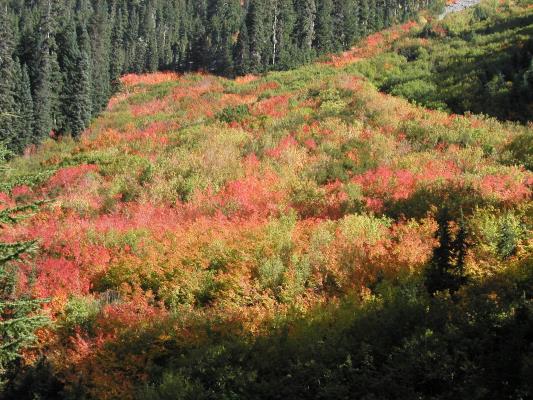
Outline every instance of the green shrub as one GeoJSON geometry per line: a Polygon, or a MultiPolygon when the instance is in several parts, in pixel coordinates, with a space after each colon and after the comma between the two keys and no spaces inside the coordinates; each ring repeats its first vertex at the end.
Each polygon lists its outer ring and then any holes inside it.
{"type": "Polygon", "coordinates": [[[219,121],[228,123],[235,122],[241,122],[250,115],[249,109],[247,105],[242,104],[232,107],[227,107],[217,114],[216,117],[219,121]]]}
{"type": "Polygon", "coordinates": [[[261,261],[257,270],[259,283],[263,289],[270,289],[275,290],[282,284],[283,280],[283,276],[286,270],[286,267],[283,262],[279,256],[278,256],[261,261]]]}
{"type": "Polygon", "coordinates": [[[321,211],[326,202],[325,199],[325,190],[317,185],[316,181],[308,180],[298,180],[291,186],[290,196],[291,202],[299,211],[303,217],[318,215],[321,211]]]}
{"type": "Polygon", "coordinates": [[[482,3],[475,6],[473,10],[473,18],[475,22],[488,20],[497,15],[497,2],[490,2],[486,1],[482,3]]]}
{"type": "Polygon", "coordinates": [[[202,394],[203,388],[197,383],[177,372],[168,372],[163,375],[160,382],[148,385],[139,392],[136,397],[137,400],[199,400],[205,398],[202,394]]]}
{"type": "Polygon", "coordinates": [[[408,42],[403,44],[396,49],[397,53],[406,58],[408,62],[414,61],[428,54],[427,49],[416,42],[408,42]]]}
{"type": "Polygon", "coordinates": [[[218,280],[214,271],[207,271],[202,281],[199,289],[194,293],[196,305],[203,307],[211,305],[217,298],[219,294],[225,287],[224,283],[218,280]]]}
{"type": "Polygon", "coordinates": [[[363,240],[368,243],[373,244],[381,240],[384,234],[384,230],[390,227],[393,221],[385,217],[380,218],[367,214],[352,214],[344,217],[340,222],[340,230],[346,239],[352,241],[359,241],[363,240]]]}
{"type": "Polygon", "coordinates": [[[511,143],[506,146],[506,149],[509,153],[508,159],[506,161],[510,164],[524,165],[528,169],[531,171],[533,170],[533,129],[528,129],[523,133],[517,136],[513,139],[511,143]]]}
{"type": "Polygon", "coordinates": [[[67,330],[72,331],[78,327],[86,331],[91,331],[97,315],[100,311],[100,305],[98,301],[90,297],[71,297],[66,304],[60,319],[60,325],[67,330]]]}
{"type": "Polygon", "coordinates": [[[333,88],[329,88],[321,92],[319,96],[321,104],[320,105],[320,111],[323,116],[334,116],[339,114],[343,112],[347,105],[346,101],[343,100],[341,94],[338,89],[333,88]]]}
{"type": "Polygon", "coordinates": [[[347,196],[347,198],[343,206],[343,212],[348,213],[359,213],[363,211],[365,206],[364,198],[363,193],[363,189],[360,185],[353,183],[349,183],[344,186],[344,190],[347,196]]]}
{"type": "Polygon", "coordinates": [[[312,269],[307,255],[301,256],[297,255],[293,255],[291,261],[292,270],[283,276],[283,287],[280,296],[280,301],[286,303],[291,303],[303,292],[304,292],[310,278],[312,269]]]}
{"type": "Polygon", "coordinates": [[[122,231],[115,229],[110,229],[103,233],[92,230],[87,231],[87,238],[91,243],[102,244],[108,248],[122,249],[128,246],[133,252],[138,249],[141,242],[150,237],[149,231],[145,229],[131,229],[126,231],[122,231]]]}

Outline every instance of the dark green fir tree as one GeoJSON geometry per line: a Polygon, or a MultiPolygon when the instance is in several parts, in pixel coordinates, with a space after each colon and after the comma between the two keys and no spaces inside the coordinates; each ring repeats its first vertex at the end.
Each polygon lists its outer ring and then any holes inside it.
{"type": "Polygon", "coordinates": [[[319,52],[326,53],[334,50],[334,26],[333,22],[334,6],[332,0],[319,0],[318,5],[316,19],[316,29],[315,46],[319,52]]]}
{"type": "Polygon", "coordinates": [[[250,71],[251,67],[250,45],[247,24],[243,22],[239,31],[237,41],[234,50],[234,63],[235,71],[237,75],[245,75],[250,71]]]}
{"type": "Polygon", "coordinates": [[[0,98],[0,142],[4,142],[10,144],[14,139],[15,133],[13,129],[15,123],[16,115],[15,93],[14,92],[16,79],[15,68],[15,64],[13,58],[14,40],[11,23],[8,13],[7,5],[0,5],[0,98]]]}
{"type": "Polygon", "coordinates": [[[20,66],[20,64],[16,63],[17,69],[17,73],[15,97],[16,105],[16,136],[14,139],[14,151],[21,152],[33,141],[34,127],[34,107],[31,92],[31,85],[27,65],[20,66]]]}
{"type": "Polygon", "coordinates": [[[451,294],[455,293],[466,281],[464,267],[467,250],[467,228],[465,220],[462,215],[455,223],[457,225],[455,235],[451,229],[453,220],[448,209],[444,207],[439,212],[437,219],[438,226],[437,237],[439,243],[438,247],[434,250],[433,256],[426,272],[426,287],[428,291],[432,295],[436,293],[448,290],[451,294]]]}

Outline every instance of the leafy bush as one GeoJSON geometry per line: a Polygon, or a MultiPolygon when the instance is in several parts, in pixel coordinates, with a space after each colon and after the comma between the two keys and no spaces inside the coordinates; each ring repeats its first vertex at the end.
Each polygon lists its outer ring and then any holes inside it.
{"type": "Polygon", "coordinates": [[[241,122],[250,115],[249,109],[247,105],[242,104],[234,107],[228,107],[224,108],[221,112],[217,114],[216,118],[220,121],[228,123],[235,122],[241,122]]]}
{"type": "Polygon", "coordinates": [[[257,272],[258,272],[258,279],[261,285],[264,289],[268,288],[274,290],[278,288],[282,284],[283,280],[283,275],[286,271],[286,267],[280,257],[281,256],[276,256],[273,258],[266,259],[260,262],[257,272]]]}
{"type": "Polygon", "coordinates": [[[203,394],[203,389],[199,384],[194,382],[178,373],[165,373],[162,377],[159,383],[148,385],[137,394],[136,399],[141,400],[193,400],[206,398],[203,394]]]}
{"type": "Polygon", "coordinates": [[[100,311],[100,304],[95,300],[89,297],[71,297],[66,304],[64,308],[63,315],[61,319],[61,326],[73,332],[75,329],[80,328],[86,332],[91,332],[93,328],[97,316],[100,311]]]}
{"type": "Polygon", "coordinates": [[[208,271],[205,275],[201,284],[200,289],[195,292],[196,304],[201,307],[209,306],[216,300],[219,294],[224,288],[224,283],[218,280],[214,272],[208,271]]]}
{"type": "Polygon", "coordinates": [[[337,89],[330,88],[321,92],[319,96],[321,104],[320,105],[320,110],[323,115],[328,116],[332,116],[340,114],[344,110],[347,105],[347,103],[342,99],[341,94],[337,89]]]}
{"type": "Polygon", "coordinates": [[[533,170],[533,130],[526,130],[526,131],[518,135],[506,146],[506,150],[510,152],[510,158],[508,162],[515,164],[523,165],[532,172],[533,170]]]}

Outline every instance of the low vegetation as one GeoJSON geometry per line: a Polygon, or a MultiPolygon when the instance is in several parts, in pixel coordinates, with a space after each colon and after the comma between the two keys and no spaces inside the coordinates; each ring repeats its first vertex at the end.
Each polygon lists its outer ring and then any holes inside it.
{"type": "MultiPolygon", "coordinates": [[[[28,313],[40,318],[34,342],[5,364],[4,398],[24,399],[265,399],[269,398],[370,399],[529,398],[532,394],[533,293],[531,127],[470,114],[462,116],[423,107],[381,92],[360,71],[374,66],[379,57],[399,58],[386,50],[405,48],[415,33],[441,26],[422,22],[399,26],[371,37],[358,48],[329,60],[288,71],[231,80],[206,74],[159,73],[123,76],[121,93],[112,98],[106,110],[79,139],[49,140],[26,156],[13,159],[2,172],[0,206],[4,211],[34,204],[26,218],[1,226],[3,243],[38,243],[39,251],[9,262],[19,277],[10,295],[42,304],[42,311],[28,313]]],[[[508,8],[526,14],[532,8],[512,2],[508,8]]],[[[446,19],[443,24],[460,24],[463,14],[446,19]]]]}

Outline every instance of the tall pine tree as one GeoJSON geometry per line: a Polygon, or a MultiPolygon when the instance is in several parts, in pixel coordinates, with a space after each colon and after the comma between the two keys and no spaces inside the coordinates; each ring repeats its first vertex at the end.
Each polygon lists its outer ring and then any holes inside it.
{"type": "Polygon", "coordinates": [[[301,55],[301,62],[307,62],[314,56],[313,47],[316,31],[316,5],[315,0],[297,0],[296,5],[296,12],[298,16],[296,35],[298,38],[301,55]]]}
{"type": "Polygon", "coordinates": [[[14,91],[16,78],[15,71],[15,64],[13,59],[14,39],[6,2],[6,4],[0,6],[0,99],[0,141],[6,141],[9,145],[14,139],[15,134],[13,127],[16,117],[15,113],[16,109],[14,91]]]}
{"type": "Polygon", "coordinates": [[[334,34],[333,15],[334,9],[332,0],[318,0],[318,4],[316,20],[316,29],[315,46],[319,52],[326,53],[334,50],[334,34]]]}
{"type": "Polygon", "coordinates": [[[16,113],[16,136],[13,142],[13,151],[21,152],[32,142],[34,126],[34,107],[31,92],[31,85],[27,65],[20,66],[20,64],[16,63],[16,89],[15,93],[16,113]]]}
{"type": "Polygon", "coordinates": [[[251,0],[250,3],[247,15],[247,20],[248,32],[250,40],[250,48],[251,68],[253,72],[260,72],[266,69],[270,58],[268,48],[269,37],[268,16],[268,12],[267,3],[263,0],[251,0]]]}
{"type": "Polygon", "coordinates": [[[92,114],[96,115],[107,106],[108,99],[111,94],[110,61],[110,39],[111,35],[107,0],[94,0],[94,12],[91,18],[89,31],[89,35],[91,40],[91,47],[92,63],[91,67],[92,75],[92,94],[91,98],[92,108],[92,114]]]}
{"type": "MultiPolygon", "coordinates": [[[[110,77],[113,89],[119,87],[119,79],[124,70],[125,58],[124,24],[125,22],[122,9],[115,4],[115,7],[113,11],[113,22],[114,20],[111,36],[111,52],[112,56],[110,60],[110,77]]],[[[87,34],[85,42],[85,37],[80,35],[80,49],[85,52],[90,62],[90,42],[87,34]]]]}
{"type": "Polygon", "coordinates": [[[438,229],[437,234],[437,238],[439,242],[439,246],[434,250],[433,257],[426,272],[426,286],[429,293],[433,295],[437,292],[447,290],[452,294],[456,292],[466,281],[464,270],[464,266],[467,248],[467,230],[466,223],[462,215],[456,223],[457,227],[455,235],[451,228],[453,220],[448,209],[443,207],[437,216],[438,229]]]}
{"type": "MultiPolygon", "coordinates": [[[[79,57],[77,61],[78,92],[78,96],[77,98],[80,103],[81,120],[82,119],[86,128],[88,125],[92,117],[92,109],[93,111],[91,93],[93,76],[92,74],[91,53],[90,40],[86,28],[83,24],[77,27],[78,37],[79,57]]],[[[114,82],[112,79],[109,84],[114,82]]]]}
{"type": "Polygon", "coordinates": [[[274,52],[274,63],[273,67],[276,69],[286,69],[294,67],[296,63],[295,57],[297,45],[294,40],[294,33],[297,19],[292,0],[277,0],[277,15],[276,22],[274,25],[273,34],[276,39],[276,48],[274,52]]]}
{"type": "Polygon", "coordinates": [[[53,127],[52,104],[52,64],[53,62],[51,53],[52,41],[52,32],[51,21],[52,15],[51,0],[45,0],[41,2],[41,15],[37,33],[36,50],[37,53],[33,67],[33,74],[34,79],[33,94],[35,113],[35,132],[34,143],[49,135],[53,127]]]}
{"type": "Polygon", "coordinates": [[[247,24],[243,22],[239,31],[238,36],[237,42],[235,46],[234,53],[234,63],[235,71],[237,75],[244,75],[250,72],[251,67],[250,48],[249,38],[247,24]]]}
{"type": "MultiPolygon", "coordinates": [[[[3,379],[6,373],[16,366],[15,362],[21,355],[22,350],[36,340],[35,330],[47,324],[48,320],[41,312],[42,301],[26,296],[22,296],[16,292],[17,280],[17,263],[21,263],[21,256],[36,249],[36,242],[31,242],[0,243],[0,393],[4,383],[3,379]]],[[[31,205],[5,209],[0,212],[0,229],[6,225],[16,223],[20,218],[21,214],[38,209],[37,203],[31,205]]],[[[5,169],[5,159],[8,152],[4,146],[0,144],[0,170],[5,169]]]]}

